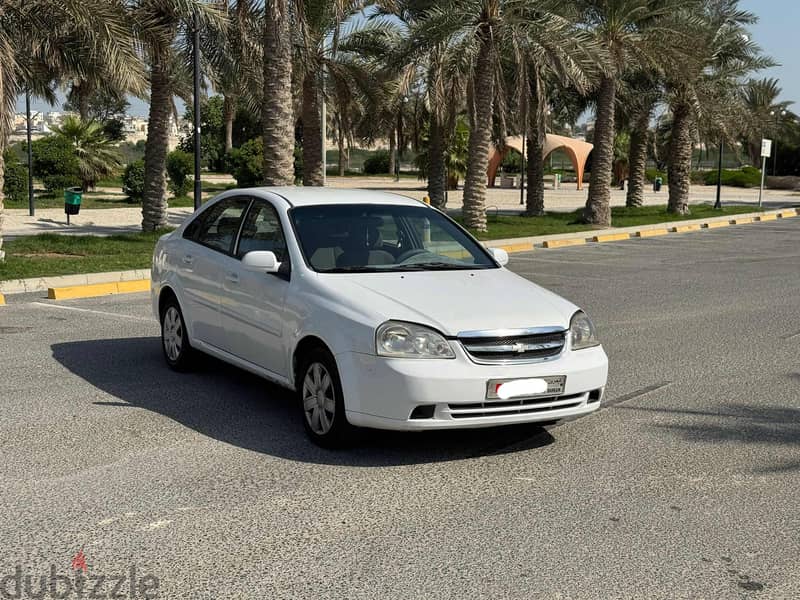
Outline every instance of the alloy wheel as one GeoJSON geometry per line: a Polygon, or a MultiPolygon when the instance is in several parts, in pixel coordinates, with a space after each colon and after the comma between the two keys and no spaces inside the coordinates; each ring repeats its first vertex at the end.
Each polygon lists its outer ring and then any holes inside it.
{"type": "Polygon", "coordinates": [[[325,366],[318,362],[313,362],[307,369],[302,388],[303,411],[307,422],[312,431],[320,436],[328,433],[333,425],[336,405],[333,382],[329,373],[325,366]]]}

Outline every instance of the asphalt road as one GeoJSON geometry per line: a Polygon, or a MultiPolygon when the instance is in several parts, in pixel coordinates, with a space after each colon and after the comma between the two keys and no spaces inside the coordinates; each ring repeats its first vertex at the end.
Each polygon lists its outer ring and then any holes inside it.
{"type": "Polygon", "coordinates": [[[16,566],[25,596],[25,577],[49,576],[50,565],[74,582],[73,558],[82,549],[89,575],[127,576],[119,590],[129,595],[130,566],[135,565],[139,584],[148,574],[158,579],[159,598],[459,598],[799,598],[800,589],[800,219],[676,236],[514,255],[510,267],[582,305],[596,321],[611,362],[606,406],[598,413],[545,430],[535,426],[464,432],[368,435],[359,448],[331,453],[308,444],[290,396],[272,385],[208,358],[197,373],[178,376],[164,366],[146,294],[54,303],[32,297],[14,298],[0,312],[0,541],[0,590],[14,591],[16,566]]]}

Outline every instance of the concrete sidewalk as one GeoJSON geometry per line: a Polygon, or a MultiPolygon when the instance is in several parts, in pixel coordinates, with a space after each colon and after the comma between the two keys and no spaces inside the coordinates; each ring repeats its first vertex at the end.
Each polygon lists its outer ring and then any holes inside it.
{"type": "MultiPolygon", "coordinates": [[[[5,209],[3,235],[6,240],[22,236],[43,233],[106,235],[141,231],[141,207],[87,209],[72,217],[70,226],[66,226],[66,216],[61,208],[37,209],[35,217],[29,217],[27,209],[5,209]]],[[[329,187],[369,189],[397,193],[421,200],[427,193],[424,181],[404,178],[397,182],[391,177],[328,177],[329,187]]],[[[566,184],[559,190],[545,190],[545,208],[551,211],[573,211],[585,205],[587,190],[575,190],[575,184],[566,184]]],[[[489,213],[525,210],[519,203],[520,193],[519,189],[488,188],[486,206],[489,213]]],[[[800,205],[800,193],[780,190],[766,190],[763,197],[765,209],[775,209],[800,205]]],[[[723,204],[732,204],[757,206],[758,189],[724,187],[722,191],[723,204]]],[[[713,203],[716,189],[712,186],[693,186],[691,194],[692,203],[713,203]]],[[[169,208],[169,226],[177,227],[193,212],[191,208],[169,208]]],[[[666,188],[659,193],[649,192],[645,193],[645,205],[665,205],[668,198],[666,188]]],[[[449,191],[447,208],[451,211],[459,211],[463,201],[463,190],[449,191]]],[[[625,191],[614,189],[611,193],[611,206],[625,206],[625,191]]]]}

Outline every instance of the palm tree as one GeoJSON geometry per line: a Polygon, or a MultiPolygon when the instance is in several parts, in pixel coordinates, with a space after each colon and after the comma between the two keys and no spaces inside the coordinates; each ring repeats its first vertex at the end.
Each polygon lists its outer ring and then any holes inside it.
{"type": "Polygon", "coordinates": [[[753,71],[771,66],[773,61],[762,56],[759,48],[751,39],[745,27],[758,21],[753,14],[739,9],[737,0],[706,0],[702,12],[693,14],[691,29],[693,43],[688,53],[668,71],[667,93],[672,119],[668,163],[669,193],[668,212],[688,215],[692,151],[698,131],[707,139],[725,139],[733,141],[739,132],[739,125],[746,117],[746,110],[741,99],[741,81],[753,71]]]}
{"type": "Polygon", "coordinates": [[[96,181],[102,177],[109,176],[118,170],[121,165],[121,155],[112,142],[105,134],[102,125],[95,121],[85,121],[73,116],[66,116],[59,127],[55,125],[52,129],[54,133],[68,140],[72,145],[78,160],[78,168],[83,190],[90,190],[94,188],[96,181]]]}
{"type": "Polygon", "coordinates": [[[222,16],[216,9],[200,0],[134,0],[130,7],[131,16],[150,68],[150,101],[148,127],[144,161],[145,165],[144,190],[142,201],[142,231],[152,231],[167,225],[167,197],[166,164],[169,141],[170,118],[175,114],[173,97],[179,90],[179,80],[187,75],[192,22],[196,15],[199,23],[204,29],[223,25],[222,16]]]}
{"type": "MultiPolygon", "coordinates": [[[[4,0],[0,14],[0,248],[2,244],[3,199],[2,192],[4,165],[2,156],[10,129],[17,95],[26,87],[36,94],[51,101],[55,101],[52,82],[65,75],[86,72],[85,56],[72,51],[76,43],[92,49],[89,61],[102,61],[109,66],[109,82],[119,89],[140,93],[144,90],[144,73],[137,56],[133,38],[127,22],[122,2],[115,0],[4,0]]],[[[0,261],[4,253],[0,250],[0,261]]]]}
{"type": "Polygon", "coordinates": [[[630,128],[630,139],[628,153],[629,171],[626,207],[642,206],[644,202],[644,192],[646,185],[646,173],[651,121],[655,107],[663,96],[663,85],[659,73],[653,70],[631,72],[625,79],[620,93],[621,99],[619,109],[630,128]]]}
{"type": "Polygon", "coordinates": [[[266,0],[264,10],[263,45],[263,84],[262,117],[264,157],[263,173],[265,185],[291,185],[294,181],[294,125],[292,95],[292,62],[290,0],[266,0]]]}
{"type": "Polygon", "coordinates": [[[792,102],[778,100],[782,92],[776,79],[764,78],[747,82],[742,91],[742,96],[747,115],[743,123],[744,127],[741,138],[750,158],[751,164],[758,165],[760,160],[761,139],[765,137],[779,138],[786,129],[786,125],[793,123],[798,117],[788,109],[792,102]]]}
{"type": "Polygon", "coordinates": [[[615,114],[617,93],[620,80],[628,68],[645,68],[665,62],[687,42],[685,34],[673,16],[682,9],[691,11],[697,0],[578,0],[577,5],[582,13],[582,21],[590,27],[598,42],[606,49],[609,59],[596,91],[596,109],[590,185],[583,218],[587,223],[609,226],[611,221],[610,202],[610,189],[614,156],[615,114]]]}

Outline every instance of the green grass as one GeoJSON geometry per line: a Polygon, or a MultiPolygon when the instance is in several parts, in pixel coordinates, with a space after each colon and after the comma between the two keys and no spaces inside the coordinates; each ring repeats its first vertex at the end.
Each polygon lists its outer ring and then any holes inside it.
{"type": "MultiPolygon", "coordinates": [[[[595,228],[590,225],[580,223],[582,209],[571,212],[548,212],[542,217],[529,217],[502,214],[494,215],[490,209],[488,216],[488,232],[471,232],[480,240],[490,240],[587,231],[595,228]]],[[[627,227],[657,223],[706,218],[755,212],[759,209],[748,206],[731,206],[715,211],[709,204],[691,206],[691,214],[687,216],[668,214],[665,206],[651,206],[635,208],[617,207],[612,208],[612,226],[617,227],[627,227]]]]}
{"type": "Polygon", "coordinates": [[[53,234],[43,234],[16,239],[5,243],[3,248],[6,252],[6,261],[0,264],[0,280],[4,280],[46,276],[139,269],[146,269],[150,267],[154,245],[158,238],[169,230],[156,232],[124,234],[105,237],[91,236],[76,236],[53,234]]]}

